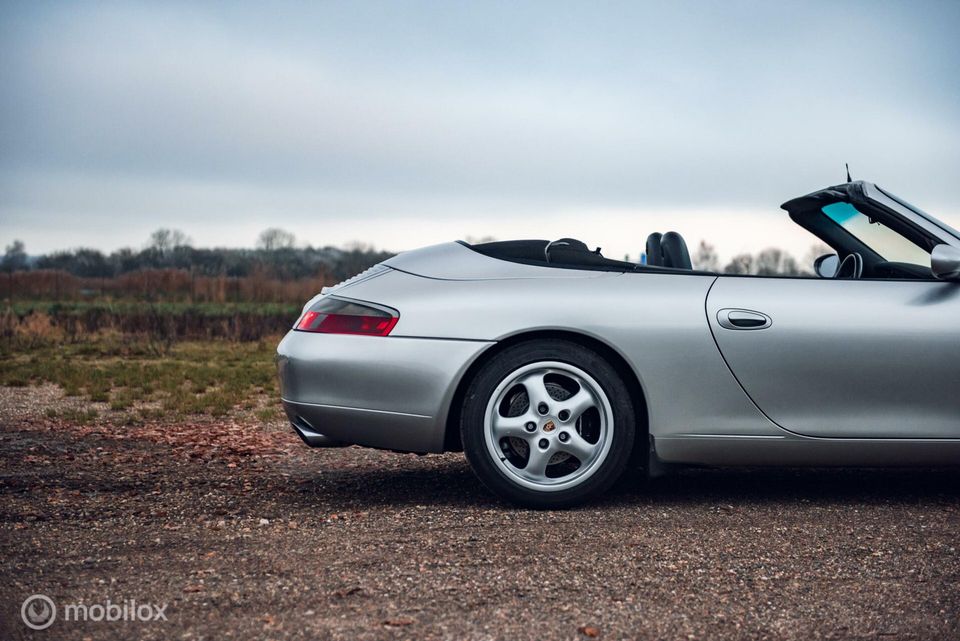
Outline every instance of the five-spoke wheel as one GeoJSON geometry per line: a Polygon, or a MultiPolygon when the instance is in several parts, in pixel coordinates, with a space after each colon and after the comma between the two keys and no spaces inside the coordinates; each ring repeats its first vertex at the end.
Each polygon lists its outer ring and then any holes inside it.
{"type": "Polygon", "coordinates": [[[546,491],[562,488],[595,471],[595,464],[603,459],[610,446],[610,427],[613,422],[611,405],[599,384],[588,374],[578,367],[557,361],[543,361],[529,364],[519,368],[504,379],[490,397],[485,418],[486,444],[491,455],[504,472],[514,477],[518,483],[537,490],[546,491]]]}
{"type": "Polygon", "coordinates": [[[492,358],[478,373],[466,394],[461,429],[465,452],[475,471],[490,488],[511,500],[538,507],[556,507],[575,503],[608,487],[623,470],[631,450],[634,434],[633,408],[624,384],[610,364],[595,352],[577,344],[555,339],[514,345],[492,358]]]}

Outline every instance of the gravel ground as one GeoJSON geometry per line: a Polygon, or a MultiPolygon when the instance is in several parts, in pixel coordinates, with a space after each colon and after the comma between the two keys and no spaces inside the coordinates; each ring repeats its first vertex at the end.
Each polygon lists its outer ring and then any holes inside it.
{"type": "Polygon", "coordinates": [[[416,457],[358,449],[308,450],[282,424],[258,425],[248,419],[180,426],[76,426],[44,417],[43,407],[65,402],[55,388],[0,388],[0,549],[0,638],[281,639],[779,639],[960,639],[960,473],[947,471],[690,470],[646,483],[624,483],[602,502],[575,510],[552,512],[523,511],[497,502],[478,485],[460,455],[416,457]],[[103,604],[107,601],[166,604],[166,622],[64,622],[63,603],[103,604]],[[60,616],[47,631],[32,632],[20,621],[20,603],[33,593],[44,593],[61,605],[60,616]],[[216,433],[231,435],[207,440],[196,436],[216,433]]]}

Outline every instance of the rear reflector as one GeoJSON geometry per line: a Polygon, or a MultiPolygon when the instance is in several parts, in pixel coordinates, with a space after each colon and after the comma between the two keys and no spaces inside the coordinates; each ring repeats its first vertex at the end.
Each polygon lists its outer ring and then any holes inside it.
{"type": "Polygon", "coordinates": [[[326,297],[314,304],[301,318],[294,329],[301,331],[317,333],[379,336],[387,336],[399,320],[399,315],[395,312],[380,308],[330,297],[326,297]]]}

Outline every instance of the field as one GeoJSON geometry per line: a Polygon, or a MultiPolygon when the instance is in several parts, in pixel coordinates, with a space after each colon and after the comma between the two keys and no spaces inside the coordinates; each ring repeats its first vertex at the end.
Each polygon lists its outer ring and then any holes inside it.
{"type": "Polygon", "coordinates": [[[267,303],[202,303],[127,301],[108,301],[64,302],[30,301],[9,304],[0,313],[0,338],[11,341],[13,347],[28,347],[32,344],[99,341],[111,336],[146,345],[169,347],[174,341],[196,339],[226,339],[232,341],[249,341],[282,334],[288,330],[299,316],[301,304],[267,303]]]}
{"type": "MultiPolygon", "coordinates": [[[[272,361],[280,334],[294,321],[300,308],[278,305],[137,305],[33,304],[18,305],[8,309],[3,321],[5,337],[0,342],[0,385],[12,387],[49,383],[58,386],[66,396],[86,400],[82,411],[67,410],[64,417],[85,424],[100,419],[125,426],[151,420],[175,422],[192,415],[224,416],[243,411],[265,420],[278,417],[278,388],[272,361]]],[[[51,407],[46,414],[55,419],[60,411],[51,407]]]]}
{"type": "MultiPolygon", "coordinates": [[[[421,457],[354,448],[309,450],[293,435],[280,411],[273,355],[279,333],[294,320],[284,315],[282,329],[247,340],[174,331],[156,336],[140,327],[141,307],[92,312],[103,323],[72,322],[90,311],[81,307],[8,310],[0,345],[0,634],[3,638],[280,639],[953,639],[960,638],[960,473],[946,471],[812,470],[689,470],[651,482],[625,481],[598,503],[558,513],[515,509],[494,499],[477,483],[459,453],[421,457]],[[56,621],[48,631],[33,633],[21,623],[19,607],[28,595],[46,594],[58,604],[120,602],[166,604],[167,620],[150,622],[56,621]]],[[[257,309],[211,308],[206,315],[214,325],[257,309]]],[[[187,308],[165,311],[173,320],[187,308]]]]}
{"type": "MultiPolygon", "coordinates": [[[[85,411],[62,416],[84,424],[101,419],[126,426],[152,420],[174,422],[196,415],[222,416],[246,411],[263,420],[278,417],[277,407],[279,392],[272,364],[276,340],[262,340],[253,342],[199,341],[180,342],[163,349],[131,340],[101,339],[87,343],[39,344],[26,351],[14,351],[9,345],[0,350],[0,385],[15,387],[44,383],[56,384],[67,397],[76,397],[84,402],[85,411]]],[[[59,418],[60,412],[52,407],[46,414],[51,418],[59,418]]]]}

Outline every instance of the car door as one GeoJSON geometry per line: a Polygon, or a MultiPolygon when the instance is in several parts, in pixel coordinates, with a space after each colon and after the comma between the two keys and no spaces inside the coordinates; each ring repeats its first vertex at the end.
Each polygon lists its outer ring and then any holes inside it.
{"type": "Polygon", "coordinates": [[[960,438],[960,284],[932,281],[837,280],[721,276],[708,293],[706,312],[721,354],[748,395],[769,418],[783,428],[799,434],[818,437],[891,438],[960,438]]]}

